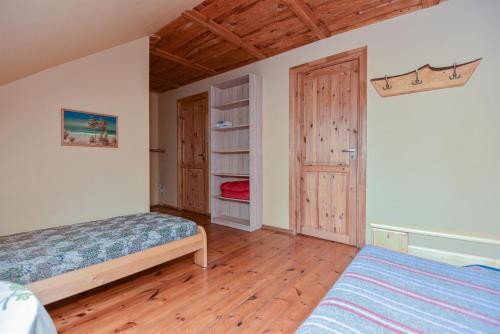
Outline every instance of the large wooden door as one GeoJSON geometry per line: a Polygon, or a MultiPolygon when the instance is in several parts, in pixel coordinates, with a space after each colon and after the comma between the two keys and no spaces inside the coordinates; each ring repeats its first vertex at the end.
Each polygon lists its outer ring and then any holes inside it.
{"type": "Polygon", "coordinates": [[[178,189],[178,201],[180,209],[203,213],[209,213],[208,168],[208,97],[207,93],[197,94],[197,95],[185,98],[178,101],[178,189]]]}
{"type": "Polygon", "coordinates": [[[358,157],[359,148],[358,141],[360,101],[360,61],[357,57],[340,62],[334,62],[330,65],[314,66],[305,69],[297,75],[297,95],[296,106],[298,121],[297,129],[301,137],[298,153],[300,168],[297,176],[300,176],[298,203],[300,207],[296,232],[352,245],[358,244],[358,194],[359,190],[358,157]]]}

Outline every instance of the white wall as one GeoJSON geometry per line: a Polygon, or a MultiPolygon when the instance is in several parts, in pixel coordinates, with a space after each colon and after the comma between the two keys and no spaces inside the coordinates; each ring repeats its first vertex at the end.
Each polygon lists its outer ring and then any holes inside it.
{"type": "Polygon", "coordinates": [[[148,37],[144,38],[55,67],[0,87],[0,235],[79,222],[125,214],[149,211],[148,103],[149,72],[148,37]],[[118,115],[119,149],[61,146],[61,107],[118,115]]]}
{"type": "MultiPolygon", "coordinates": [[[[177,121],[176,117],[177,113],[177,107],[176,100],[182,96],[175,97],[175,95],[170,97],[166,94],[160,94],[158,105],[159,110],[158,121],[158,128],[159,144],[166,149],[166,153],[160,156],[159,167],[160,182],[165,188],[165,192],[160,194],[160,203],[176,207],[177,207],[177,121]]],[[[192,94],[186,94],[185,97],[192,94]]]]}
{"type": "MultiPolygon", "coordinates": [[[[494,0],[451,0],[440,5],[329,38],[209,79],[198,82],[160,95],[160,141],[167,146],[175,145],[175,105],[176,99],[207,90],[212,83],[248,72],[256,73],[263,77],[264,90],[263,94],[264,116],[263,122],[264,224],[288,229],[289,197],[288,193],[289,149],[288,121],[289,111],[289,68],[310,61],[366,45],[368,46],[368,78],[404,73],[428,63],[435,66],[446,66],[483,57],[483,61],[466,87],[428,92],[382,99],[369,84],[368,89],[368,150],[367,223],[375,222],[417,228],[496,237],[500,238],[500,145],[498,94],[500,47],[497,41],[500,34],[500,1],[494,0]]],[[[168,204],[176,204],[175,187],[176,181],[175,150],[170,150],[160,162],[161,177],[169,189],[168,204]]]]}
{"type": "MultiPolygon", "coordinates": [[[[150,204],[151,206],[160,204],[160,190],[159,163],[160,153],[152,152],[149,154],[150,160],[150,204]]],[[[149,93],[149,131],[149,147],[155,149],[160,148],[159,142],[158,131],[158,95],[155,93],[149,93]]]]}

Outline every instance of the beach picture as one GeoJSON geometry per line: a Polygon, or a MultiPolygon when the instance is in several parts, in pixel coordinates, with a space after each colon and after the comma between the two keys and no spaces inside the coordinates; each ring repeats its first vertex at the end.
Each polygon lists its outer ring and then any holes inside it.
{"type": "Polygon", "coordinates": [[[62,119],[62,136],[61,134],[62,145],[73,146],[108,147],[113,148],[118,148],[117,125],[117,116],[106,115],[66,109],[62,109],[61,113],[62,119]]]}

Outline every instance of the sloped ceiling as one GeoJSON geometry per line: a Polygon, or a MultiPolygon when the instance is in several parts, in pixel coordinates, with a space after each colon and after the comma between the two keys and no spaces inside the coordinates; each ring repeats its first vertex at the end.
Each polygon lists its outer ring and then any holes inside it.
{"type": "Polygon", "coordinates": [[[174,19],[185,10],[199,4],[200,0],[0,0],[0,85],[13,81],[48,68],[152,34],[174,19]]]}
{"type": "Polygon", "coordinates": [[[185,12],[156,33],[150,42],[150,89],[159,92],[167,91],[268,57],[347,31],[426,8],[439,4],[441,0],[205,0],[193,9],[185,12]]]}

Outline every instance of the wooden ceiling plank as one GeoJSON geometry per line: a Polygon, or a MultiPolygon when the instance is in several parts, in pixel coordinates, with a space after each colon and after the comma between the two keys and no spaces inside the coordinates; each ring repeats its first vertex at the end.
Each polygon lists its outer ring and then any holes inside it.
{"type": "Polygon", "coordinates": [[[437,5],[440,3],[440,0],[422,0],[422,7],[425,8],[426,8],[437,5]]]}
{"type": "Polygon", "coordinates": [[[189,60],[173,54],[167,51],[157,48],[153,48],[149,51],[153,54],[160,57],[177,63],[185,66],[205,73],[214,75],[217,74],[217,71],[202,65],[200,65],[189,60]]]}
{"type": "Polygon", "coordinates": [[[350,13],[346,13],[343,17],[332,22],[332,24],[328,24],[329,29],[332,33],[332,35],[336,34],[346,28],[349,30],[360,27],[357,25],[364,22],[369,22],[369,24],[384,20],[384,16],[389,13],[393,13],[400,12],[405,13],[408,8],[414,7],[418,9],[422,9],[422,4],[421,0],[385,0],[384,2],[372,7],[368,7],[364,10],[357,10],[350,13]]]}
{"type": "Polygon", "coordinates": [[[215,22],[199,12],[195,10],[188,10],[190,11],[185,11],[182,15],[186,18],[191,20],[203,26],[210,31],[220,37],[244,50],[253,56],[258,59],[265,59],[266,57],[263,53],[253,46],[245,42],[245,41],[229,30],[215,22]]]}
{"type": "Polygon", "coordinates": [[[175,84],[177,83],[166,80],[163,78],[150,74],[150,83],[155,84],[155,86],[160,86],[177,85],[175,84]]]}
{"type": "Polygon", "coordinates": [[[162,38],[160,42],[155,46],[161,49],[166,50],[181,57],[191,59],[179,51],[179,49],[190,45],[191,41],[201,38],[204,36],[211,35],[215,38],[216,36],[202,27],[180,15],[176,20],[172,22],[164,28],[158,33],[162,38]]]}
{"type": "Polygon", "coordinates": [[[159,49],[170,54],[168,56],[151,51],[150,89],[160,92],[171,90],[213,75],[237,68],[261,59],[263,55],[269,57],[323,38],[316,28],[309,27],[311,20],[327,37],[418,10],[441,4],[446,0],[230,0],[205,0],[202,4],[194,8],[194,12],[184,14],[155,34],[162,36],[159,42],[155,36],[151,39],[151,50],[159,49]],[[308,9],[314,16],[305,17],[308,9]],[[294,7],[289,3],[299,3],[294,7]],[[299,8],[302,14],[297,14],[299,8]]]}
{"type": "Polygon", "coordinates": [[[330,36],[330,32],[326,28],[322,27],[322,25],[320,21],[313,12],[307,5],[303,0],[285,0],[285,1],[300,20],[315,34],[318,39],[322,39],[326,38],[330,36]]]}
{"type": "Polygon", "coordinates": [[[217,0],[207,4],[204,2],[194,8],[196,10],[208,17],[214,20],[218,21],[218,18],[234,11],[238,7],[244,6],[248,6],[260,0],[230,0],[232,1],[224,0],[217,0]]]}
{"type": "Polygon", "coordinates": [[[155,47],[156,47],[156,46],[159,42],[161,40],[161,36],[157,34],[154,34],[150,35],[150,46],[155,47]]]}
{"type": "Polygon", "coordinates": [[[342,28],[336,29],[332,33],[332,35],[335,35],[366,26],[372,24],[399,16],[413,12],[422,9],[422,5],[418,5],[395,10],[382,15],[370,18],[342,28]]]}

